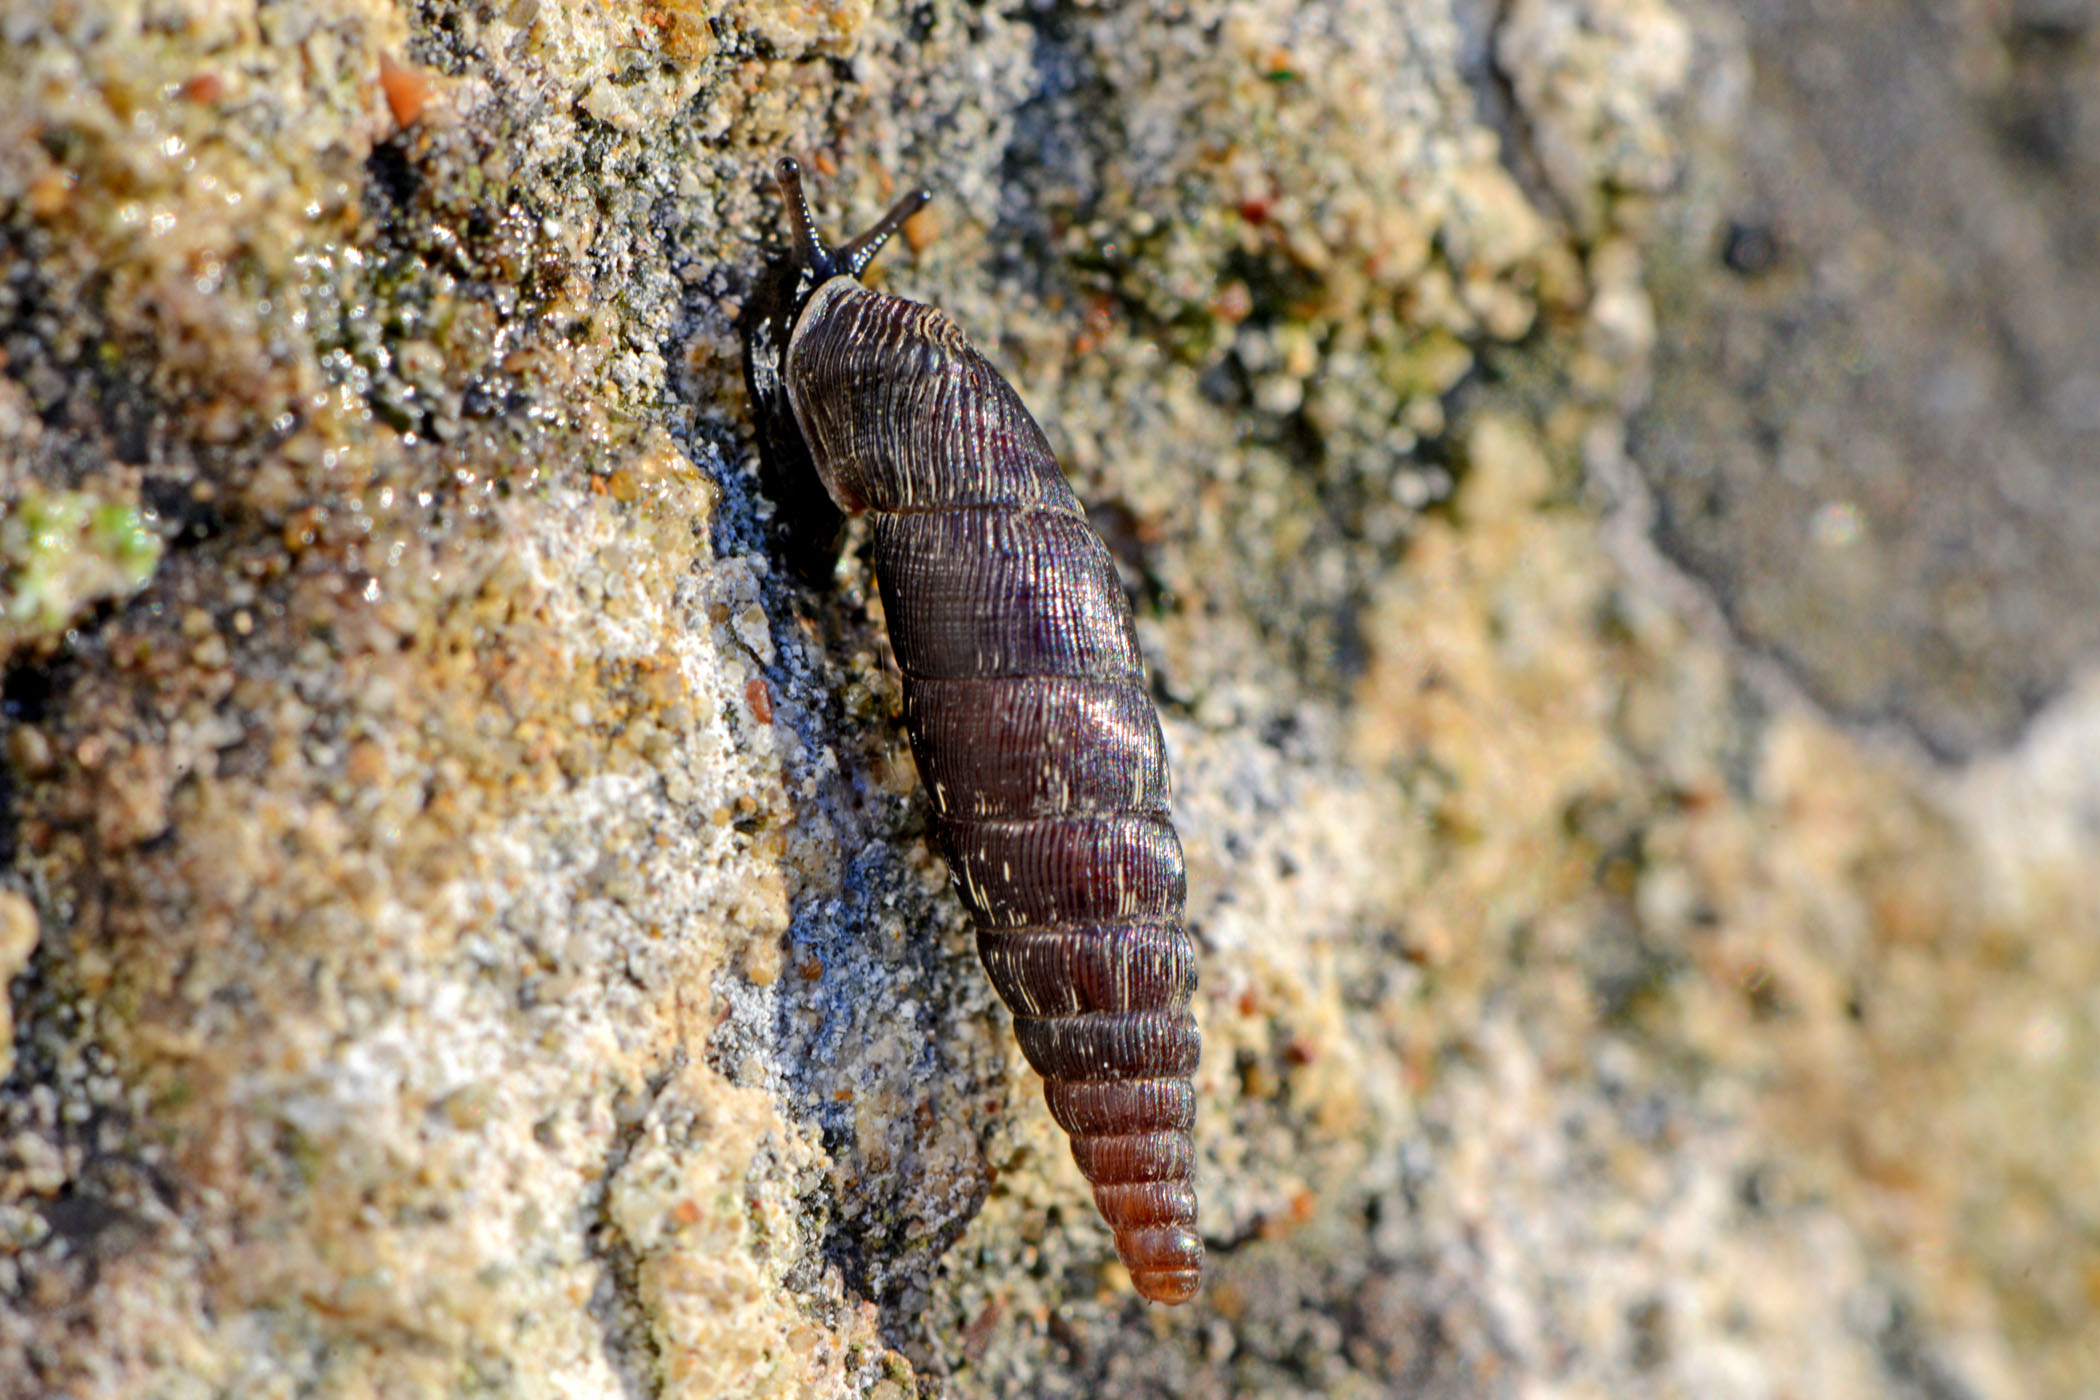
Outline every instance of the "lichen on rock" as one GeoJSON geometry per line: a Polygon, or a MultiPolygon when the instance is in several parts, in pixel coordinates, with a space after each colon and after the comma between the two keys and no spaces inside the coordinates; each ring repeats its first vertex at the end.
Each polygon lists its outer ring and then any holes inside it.
{"type": "Polygon", "coordinates": [[[147,511],[137,500],[113,499],[88,491],[46,491],[30,485],[0,512],[0,654],[12,653],[18,646],[60,633],[96,603],[123,600],[147,582],[161,557],[163,545],[147,511]]]}

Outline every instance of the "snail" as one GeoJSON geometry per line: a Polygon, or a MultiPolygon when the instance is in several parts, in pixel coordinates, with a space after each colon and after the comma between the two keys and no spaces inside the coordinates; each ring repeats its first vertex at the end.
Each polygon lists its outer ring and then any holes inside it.
{"type": "Polygon", "coordinates": [[[1171,815],[1166,751],[1117,568],[1017,393],[939,310],[863,286],[858,274],[931,195],[914,190],[865,233],[836,248],[822,242],[792,158],[776,170],[792,226],[796,265],[790,315],[753,329],[748,361],[761,438],[809,461],[839,510],[868,515],[871,555],[903,684],[904,719],[950,875],[974,922],[981,961],[1014,1020],[1015,1031],[1139,1293],[1155,1302],[1182,1303],[1199,1287],[1203,1257],[1194,1187],[1195,948],[1183,925],[1186,871],[1171,815]]]}

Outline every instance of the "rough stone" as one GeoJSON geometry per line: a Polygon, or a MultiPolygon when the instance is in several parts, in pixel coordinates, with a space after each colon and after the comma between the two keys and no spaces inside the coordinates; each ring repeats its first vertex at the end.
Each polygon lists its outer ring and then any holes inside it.
{"type": "Polygon", "coordinates": [[[1792,697],[1604,509],[1685,420],[1671,364],[1701,351],[1684,315],[1724,272],[1703,251],[1758,29],[1662,0],[1053,4],[443,4],[78,0],[0,14],[0,726],[0,953],[14,1025],[0,1131],[0,1393],[67,1395],[943,1396],[1624,1394],[2071,1397],[2093,1389],[2095,1117],[2100,689],[2072,688],[2015,748],[1946,773],[1870,746],[1792,697]],[[743,400],[737,318],[778,230],[764,175],[782,149],[806,156],[824,223],[858,228],[911,180],[941,197],[873,276],[954,314],[1035,408],[1127,573],[1171,751],[1202,966],[1198,1144],[1212,1276],[1198,1302],[1170,1313],[1135,1300],[984,977],[926,828],[875,601],[857,546],[805,578],[807,492],[760,471],[743,400]]]}
{"type": "Polygon", "coordinates": [[[1671,207],[1679,227],[1655,251],[1653,281],[1664,314],[1652,404],[1636,426],[1635,461],[1654,488],[1664,549],[1709,588],[1749,644],[1778,658],[1816,700],[1858,725],[1895,734],[1944,760],[1961,760],[2012,744],[2035,713],[2071,686],[2100,640],[2100,567],[2090,546],[2100,523],[2100,313],[2100,24],[2089,5],[2012,4],[1892,17],[1883,7],[1772,0],[1738,9],[1748,61],[1742,99],[1709,114],[1717,156],[1689,167],[1700,193],[1671,207]]]}

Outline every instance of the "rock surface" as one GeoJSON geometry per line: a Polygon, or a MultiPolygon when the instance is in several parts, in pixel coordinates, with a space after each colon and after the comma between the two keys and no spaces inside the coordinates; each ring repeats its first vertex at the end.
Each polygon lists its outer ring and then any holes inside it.
{"type": "Polygon", "coordinates": [[[1790,666],[1809,692],[1853,722],[1890,730],[1948,759],[2001,748],[2090,661],[2100,637],[2100,309],[2100,8],[2044,0],[1897,16],[1876,7],[1768,0],[1740,8],[1756,78],[1739,129],[1727,133],[1737,160],[1701,169],[1712,190],[1679,206],[1687,221],[1658,249],[1653,276],[1663,326],[1653,402],[1638,427],[1636,457],[1656,487],[1665,549],[1711,583],[1735,627],[1790,666]]]}
{"type": "Polygon", "coordinates": [[[616,0],[600,6],[81,0],[0,14],[0,636],[6,650],[0,954],[14,1020],[0,1146],[0,1393],[45,1395],[1000,1396],[1576,1395],[2074,1397],[2096,1387],[2100,1055],[2100,699],[2073,570],[2016,607],[2018,657],[1951,701],[1914,631],[1863,657],[1873,697],[1968,766],[1932,770],[1809,709],[1861,597],[1966,626],[1894,553],[1860,553],[1835,594],[1820,554],[1750,623],[1724,568],[1688,584],[1636,528],[1658,511],[1666,555],[1694,565],[1793,548],[1778,509],[1687,537],[1672,483],[1699,461],[1757,464],[1760,436],[1720,410],[1743,248],[1721,239],[1735,149],[1774,78],[1765,23],[1657,0],[973,5],[616,0]],[[1214,1273],[1196,1303],[1169,1313],[1134,1299],[980,969],[925,827],[873,594],[852,542],[834,576],[809,581],[795,485],[762,478],[743,404],[737,318],[778,222],[763,174],[782,149],[807,155],[827,225],[858,228],[907,180],[941,191],[878,276],[951,312],[1014,378],[1127,570],[1171,748],[1203,970],[1200,1168],[1214,1273]]]}

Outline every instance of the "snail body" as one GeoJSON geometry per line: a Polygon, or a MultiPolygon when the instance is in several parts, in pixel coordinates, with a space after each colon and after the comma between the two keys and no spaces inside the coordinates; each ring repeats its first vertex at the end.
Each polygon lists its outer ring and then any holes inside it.
{"type": "Polygon", "coordinates": [[[903,683],[906,725],[950,874],[975,923],[980,960],[1014,1018],[1016,1034],[1141,1295],[1159,1302],[1184,1302],[1200,1283],[1202,1257],[1193,1184],[1193,1079],[1201,1048],[1189,1005],[1196,981],[1194,947],[1183,927],[1185,866],[1170,816],[1166,754],[1121,581],[1040,430],[1013,389],[939,310],[864,287],[857,274],[928,195],[910,194],[871,230],[837,249],[821,242],[791,159],[778,169],[794,229],[799,267],[792,324],[786,332],[754,336],[751,380],[772,437],[791,429],[839,509],[868,514],[871,554],[903,683]]]}

